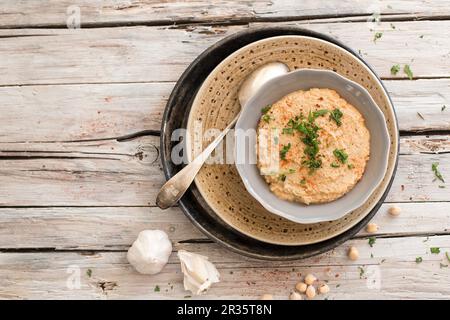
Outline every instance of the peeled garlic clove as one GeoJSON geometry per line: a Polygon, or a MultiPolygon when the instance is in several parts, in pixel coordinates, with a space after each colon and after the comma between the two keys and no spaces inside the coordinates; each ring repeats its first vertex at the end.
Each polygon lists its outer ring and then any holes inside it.
{"type": "Polygon", "coordinates": [[[134,242],[128,251],[127,258],[129,262],[139,273],[148,274],[155,274],[160,272],[167,263],[172,250],[172,245],[166,233],[160,230],[144,230],[139,233],[138,238],[134,242]]]}
{"type": "Polygon", "coordinates": [[[220,275],[214,265],[209,261],[207,257],[197,254],[193,253],[183,250],[179,250],[178,254],[181,264],[181,269],[184,275],[184,286],[185,290],[189,290],[194,294],[198,295],[206,291],[212,284],[220,281],[219,279],[220,275]]]}

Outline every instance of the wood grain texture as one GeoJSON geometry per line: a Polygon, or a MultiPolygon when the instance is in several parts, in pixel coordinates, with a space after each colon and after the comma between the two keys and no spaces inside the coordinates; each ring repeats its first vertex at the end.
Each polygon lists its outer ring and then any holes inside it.
{"type": "MultiPolygon", "coordinates": [[[[44,85],[0,87],[0,142],[65,141],[112,138],[146,130],[160,131],[162,114],[169,95],[174,86],[173,82],[156,82],[154,83],[105,84],[64,85],[44,85]]],[[[406,132],[450,130],[450,79],[427,79],[410,81],[384,80],[392,99],[398,116],[400,130],[406,132]],[[443,105],[449,106],[442,112],[443,105]],[[424,120],[417,114],[423,115],[424,120]]]]}
{"type": "Polygon", "coordinates": [[[297,1],[293,0],[245,0],[237,1],[227,0],[213,3],[207,0],[183,1],[139,0],[107,0],[47,0],[43,1],[33,0],[21,0],[17,1],[6,1],[0,13],[0,27],[5,28],[47,26],[66,26],[68,18],[78,9],[81,16],[81,26],[87,27],[107,25],[134,24],[156,24],[189,23],[199,22],[204,23],[239,23],[251,21],[263,21],[295,19],[318,19],[330,17],[369,15],[375,13],[385,15],[405,15],[424,18],[429,17],[450,15],[450,4],[449,0],[441,1],[411,0],[404,1],[384,1],[378,4],[370,0],[350,1],[352,0],[326,2],[310,0],[297,1]]]}
{"type": "MultiPolygon", "coordinates": [[[[176,81],[191,61],[205,49],[224,37],[240,30],[244,30],[249,26],[194,26],[172,27],[130,27],[69,30],[63,29],[38,29],[0,30],[0,55],[7,57],[0,60],[0,86],[15,85],[78,83],[157,82],[176,81]],[[20,52],[20,55],[11,55],[10,52],[20,52]]],[[[422,21],[418,22],[396,22],[396,29],[392,29],[390,23],[382,23],[374,29],[366,23],[320,23],[316,24],[290,23],[332,35],[363,55],[381,77],[391,78],[390,67],[395,64],[410,64],[415,77],[449,77],[450,21],[422,21]],[[383,36],[375,44],[374,37],[375,31],[383,32],[383,36]],[[354,37],[354,30],[358,30],[358,36],[354,37]]],[[[406,75],[401,71],[395,78],[406,79],[406,75]]]]}
{"type": "Polygon", "coordinates": [[[331,286],[330,299],[437,299],[450,299],[450,263],[443,254],[450,251],[450,185],[435,181],[430,164],[437,162],[447,182],[450,178],[450,81],[450,1],[404,0],[383,1],[378,7],[372,0],[349,1],[277,0],[210,1],[112,0],[20,0],[3,2],[0,11],[0,201],[0,299],[87,299],[131,298],[144,299],[181,299],[190,293],[184,291],[176,250],[183,249],[207,255],[219,268],[221,279],[202,299],[256,298],[265,292],[284,300],[302,275],[311,271],[331,286]],[[206,239],[176,207],[163,212],[153,206],[156,193],[164,181],[159,162],[159,140],[157,136],[165,103],[177,79],[195,57],[215,42],[235,32],[252,27],[284,24],[304,27],[334,36],[361,54],[383,79],[394,101],[402,137],[398,172],[388,197],[373,220],[379,227],[378,233],[369,235],[364,229],[352,240],[328,253],[301,261],[283,262],[258,261],[232,253],[206,239]],[[126,261],[126,251],[141,229],[166,230],[174,244],[174,252],[162,273],[154,276],[139,275],[126,261]],[[393,64],[409,64],[415,76],[411,82],[401,70],[395,77],[389,72],[393,64]],[[67,30],[67,20],[80,7],[81,30],[67,30]],[[354,245],[361,252],[359,261],[350,261],[346,255],[348,247],[354,245]],[[402,208],[402,214],[394,219],[386,211],[393,205],[402,208]],[[381,17],[381,24],[366,23],[373,13],[381,17]],[[80,276],[80,288],[68,287],[76,277],[80,276]],[[430,254],[430,247],[441,247],[441,254],[430,254]],[[368,236],[378,237],[372,248],[368,243],[368,236]],[[439,133],[431,136],[413,135],[420,132],[439,133]],[[382,32],[382,37],[374,43],[375,32],[382,32]],[[133,139],[121,140],[128,134],[137,134],[133,139]],[[373,281],[380,281],[380,289],[375,288],[373,281]],[[423,263],[415,263],[417,257],[423,257],[423,263]],[[158,284],[162,291],[153,291],[158,284]]]}
{"type": "MultiPolygon", "coordinates": [[[[57,207],[53,208],[0,208],[0,249],[9,250],[25,248],[31,249],[78,250],[127,250],[141,230],[156,229],[164,230],[174,243],[183,242],[194,242],[208,239],[192,225],[179,208],[172,208],[166,211],[151,207],[102,207],[98,208],[57,207]]],[[[377,224],[379,228],[378,232],[374,234],[369,234],[363,229],[356,237],[378,236],[385,237],[394,237],[419,234],[423,235],[450,234],[450,202],[403,203],[383,204],[372,222],[377,224]],[[397,206],[402,210],[402,214],[394,218],[388,214],[388,209],[392,206],[397,206]]]]}
{"type": "MultiPolygon", "coordinates": [[[[0,206],[154,206],[157,192],[165,181],[159,164],[159,137],[147,136],[128,141],[119,142],[115,140],[57,143],[0,143],[0,175],[2,179],[0,186],[0,206]]],[[[448,142],[449,136],[435,136],[428,138],[424,136],[401,138],[401,150],[406,147],[407,152],[400,155],[398,170],[390,193],[386,200],[390,202],[430,201],[449,201],[449,185],[435,180],[431,167],[432,163],[440,162],[440,169],[445,177],[450,171],[450,155],[448,142]],[[436,143],[440,145],[436,150],[436,143]]]]}
{"type": "MultiPolygon", "coordinates": [[[[280,299],[286,299],[296,282],[307,273],[312,272],[322,281],[327,281],[332,291],[326,296],[318,296],[318,299],[328,298],[333,299],[357,298],[362,299],[377,299],[450,298],[450,287],[443,285],[450,280],[447,266],[441,268],[440,264],[449,265],[443,253],[449,250],[450,236],[436,236],[431,238],[421,237],[386,239],[379,238],[371,249],[365,239],[349,241],[346,245],[320,256],[300,261],[278,263],[257,261],[239,256],[223,249],[214,244],[184,244],[175,246],[175,250],[184,249],[208,255],[216,265],[221,275],[221,282],[214,285],[208,293],[200,298],[205,299],[219,297],[223,299],[254,299],[267,291],[280,299]],[[350,245],[360,247],[361,257],[359,261],[350,261],[345,254],[350,245]],[[430,254],[429,247],[441,247],[441,254],[430,254]],[[423,263],[417,264],[414,260],[419,256],[423,258],[423,263]]],[[[5,252],[0,254],[0,297],[12,299],[38,298],[53,299],[79,299],[83,298],[102,299],[132,298],[139,299],[181,299],[191,293],[183,291],[182,276],[176,256],[173,254],[169,263],[160,274],[151,276],[139,274],[126,262],[126,252],[68,253],[15,253],[5,252]],[[160,293],[153,290],[157,285],[161,288],[160,293]],[[79,288],[74,281],[79,276],[79,288]],[[88,268],[92,273],[90,278],[87,274],[88,268]]]]}

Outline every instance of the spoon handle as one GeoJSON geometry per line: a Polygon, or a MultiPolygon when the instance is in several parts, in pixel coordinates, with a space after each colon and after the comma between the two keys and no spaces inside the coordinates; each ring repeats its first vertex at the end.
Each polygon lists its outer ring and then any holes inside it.
{"type": "Polygon", "coordinates": [[[219,135],[191,162],[180,171],[166,182],[162,187],[159,192],[156,199],[156,204],[162,209],[166,209],[175,204],[183,195],[189,187],[204,163],[212,152],[223,139],[229,131],[235,124],[239,118],[240,112],[219,135]]]}

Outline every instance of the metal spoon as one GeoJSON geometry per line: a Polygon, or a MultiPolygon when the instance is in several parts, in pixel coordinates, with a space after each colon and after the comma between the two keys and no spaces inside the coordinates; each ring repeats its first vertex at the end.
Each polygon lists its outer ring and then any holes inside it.
{"type": "MultiPolygon", "coordinates": [[[[190,163],[165,183],[160,190],[156,199],[156,203],[161,209],[165,209],[175,204],[183,195],[189,187],[204,163],[212,152],[218,145],[237,121],[240,115],[241,110],[236,116],[222,132],[190,163]]],[[[239,102],[242,108],[257,91],[260,87],[268,81],[278,76],[288,73],[289,69],[284,63],[278,62],[271,62],[260,67],[251,73],[243,82],[239,89],[238,96],[239,102]]]]}

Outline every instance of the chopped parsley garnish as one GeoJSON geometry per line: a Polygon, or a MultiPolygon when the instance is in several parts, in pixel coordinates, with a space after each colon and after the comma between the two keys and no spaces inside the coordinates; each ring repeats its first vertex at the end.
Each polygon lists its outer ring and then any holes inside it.
{"type": "Polygon", "coordinates": [[[92,270],[91,269],[87,269],[86,273],[89,278],[92,276],[92,270]]]}
{"type": "Polygon", "coordinates": [[[343,113],[337,108],[334,109],[334,110],[330,112],[330,119],[334,120],[336,122],[337,126],[341,126],[342,122],[341,123],[341,119],[343,115],[343,113]]]}
{"type": "Polygon", "coordinates": [[[330,166],[334,168],[337,168],[341,166],[335,162],[332,162],[330,166]]]}
{"type": "Polygon", "coordinates": [[[304,150],[305,157],[306,159],[301,163],[305,166],[309,168],[311,173],[322,166],[322,162],[319,158],[319,151],[318,130],[320,129],[315,123],[315,119],[320,116],[323,116],[329,111],[325,110],[317,110],[319,111],[309,112],[307,119],[302,116],[290,119],[287,125],[290,128],[297,131],[302,134],[301,141],[307,146],[304,150]]]}
{"type": "Polygon", "coordinates": [[[446,186],[444,185],[439,185],[438,187],[442,189],[446,188],[446,186]]]}
{"type": "Polygon", "coordinates": [[[441,113],[442,112],[446,109],[446,105],[443,105],[441,109],[441,113]]]}
{"type": "Polygon", "coordinates": [[[301,181],[300,179],[300,184],[303,184],[301,185],[306,184],[306,180],[304,177],[301,181]]]}
{"type": "Polygon", "coordinates": [[[297,171],[294,169],[290,168],[288,171],[289,174],[295,173],[297,171]]]}
{"type": "Polygon", "coordinates": [[[406,75],[407,75],[410,80],[414,79],[413,78],[413,73],[409,65],[407,64],[405,65],[403,70],[406,75]]]}
{"type": "Polygon", "coordinates": [[[333,152],[334,156],[342,163],[344,164],[346,163],[348,158],[348,154],[346,153],[344,149],[335,149],[333,152]]]}
{"type": "Polygon", "coordinates": [[[156,285],[154,289],[154,292],[160,292],[160,289],[159,285],[156,285]]]}
{"type": "Polygon", "coordinates": [[[286,155],[288,151],[289,151],[291,147],[291,143],[286,144],[288,145],[284,145],[280,151],[280,157],[282,160],[286,160],[286,155]]]}
{"type": "Polygon", "coordinates": [[[392,29],[396,29],[395,25],[392,23],[390,23],[390,25],[392,29]]]}
{"type": "Polygon", "coordinates": [[[262,114],[265,114],[271,109],[272,105],[267,105],[267,106],[261,109],[262,114]]]}
{"type": "Polygon", "coordinates": [[[394,65],[393,65],[390,70],[390,71],[392,75],[396,75],[400,70],[400,65],[398,64],[394,65]]]}
{"type": "Polygon", "coordinates": [[[282,133],[284,134],[288,134],[293,135],[294,133],[294,129],[291,127],[287,128],[283,128],[282,133]]]}
{"type": "Polygon", "coordinates": [[[445,254],[448,261],[450,262],[450,256],[449,252],[446,252],[445,254]]]}
{"type": "Polygon", "coordinates": [[[375,42],[382,37],[383,33],[381,32],[376,32],[374,36],[374,37],[373,41],[375,42]]]}
{"type": "Polygon", "coordinates": [[[262,120],[267,123],[269,123],[271,119],[270,115],[266,114],[262,116],[262,120]]]}
{"type": "Polygon", "coordinates": [[[430,250],[431,253],[434,254],[439,254],[440,252],[440,248],[438,247],[431,247],[430,250]]]}
{"type": "Polygon", "coordinates": [[[449,266],[442,263],[440,263],[440,268],[446,268],[449,266]]]}
{"type": "Polygon", "coordinates": [[[418,37],[422,39],[424,36],[425,35],[421,35],[418,37]]]}
{"type": "Polygon", "coordinates": [[[421,257],[416,257],[415,262],[417,263],[421,263],[423,260],[423,258],[421,257]]]}
{"type": "Polygon", "coordinates": [[[280,178],[278,179],[284,182],[286,179],[286,175],[284,174],[280,174],[278,178],[280,178]]]}
{"type": "Polygon", "coordinates": [[[434,173],[436,178],[440,180],[441,182],[445,183],[444,179],[442,175],[438,169],[439,163],[432,163],[432,170],[434,173]]]}
{"type": "Polygon", "coordinates": [[[352,164],[348,164],[347,168],[348,166],[348,169],[353,169],[354,167],[354,165],[352,164]]]}
{"type": "Polygon", "coordinates": [[[368,245],[369,243],[370,247],[373,247],[374,243],[375,245],[376,239],[375,237],[370,237],[368,240],[368,245]]]}

